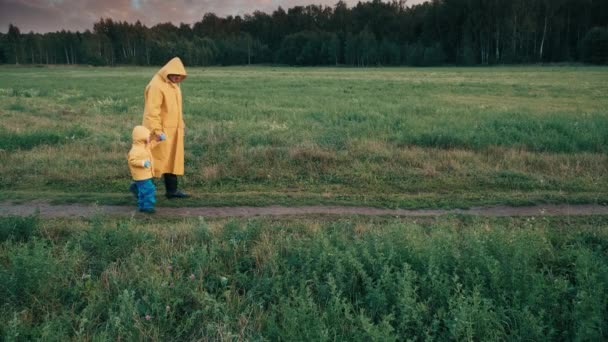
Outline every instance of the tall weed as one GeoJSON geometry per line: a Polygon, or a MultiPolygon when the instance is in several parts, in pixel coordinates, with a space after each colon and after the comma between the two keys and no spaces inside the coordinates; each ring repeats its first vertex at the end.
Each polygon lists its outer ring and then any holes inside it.
{"type": "Polygon", "coordinates": [[[197,340],[340,340],[364,341],[481,340],[605,340],[608,264],[606,260],[607,226],[604,219],[593,219],[587,223],[565,219],[493,219],[449,217],[419,223],[397,220],[335,220],[298,222],[266,219],[236,220],[211,225],[202,219],[173,224],[171,220],[153,224],[125,220],[111,221],[96,217],[83,231],[71,230],[60,239],[46,240],[37,234],[24,240],[6,239],[0,245],[0,294],[4,301],[0,311],[0,329],[4,340],[26,339],[197,340]]]}

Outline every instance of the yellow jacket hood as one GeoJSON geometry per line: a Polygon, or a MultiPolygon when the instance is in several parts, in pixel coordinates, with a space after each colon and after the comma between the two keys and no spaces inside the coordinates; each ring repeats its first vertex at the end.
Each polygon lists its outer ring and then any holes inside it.
{"type": "Polygon", "coordinates": [[[184,65],[179,57],[175,57],[169,61],[166,65],[161,68],[157,74],[165,81],[167,82],[169,81],[167,76],[172,74],[177,75],[181,75],[186,77],[187,75],[184,65]]]}
{"type": "Polygon", "coordinates": [[[133,144],[145,144],[150,136],[150,132],[149,129],[143,126],[137,126],[133,128],[132,136],[133,144]]]}

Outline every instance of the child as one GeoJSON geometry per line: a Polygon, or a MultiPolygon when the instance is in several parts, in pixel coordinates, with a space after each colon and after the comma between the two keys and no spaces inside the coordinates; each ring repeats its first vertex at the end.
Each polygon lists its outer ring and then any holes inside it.
{"type": "Polygon", "coordinates": [[[150,147],[150,132],[145,126],[137,126],[133,128],[132,136],[133,142],[132,147],[128,154],[128,158],[129,168],[134,182],[130,185],[129,189],[137,198],[139,211],[145,213],[155,213],[154,205],[156,201],[155,196],[156,189],[152,181],[153,175],[153,168],[150,147]]]}

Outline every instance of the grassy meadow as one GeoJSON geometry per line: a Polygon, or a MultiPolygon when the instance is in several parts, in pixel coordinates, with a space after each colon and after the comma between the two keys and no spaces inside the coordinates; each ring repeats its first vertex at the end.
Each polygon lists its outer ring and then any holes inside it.
{"type": "MultiPolygon", "coordinates": [[[[608,339],[608,216],[568,217],[490,218],[455,216],[428,218],[361,217],[314,217],[231,219],[144,217],[136,215],[130,218],[107,217],[48,219],[37,217],[0,217],[0,340],[97,341],[115,340],[194,341],[595,341],[608,339]]],[[[160,183],[158,210],[164,206],[341,204],[417,208],[540,203],[608,203],[608,68],[583,67],[415,68],[372,69],[235,67],[191,69],[183,86],[186,135],[186,173],[181,185],[195,196],[187,201],[165,201],[160,183]]],[[[41,200],[136,205],[126,189],[130,181],[126,161],[132,127],[141,123],[144,88],[156,68],[19,67],[0,66],[0,202],[41,200]]]]}
{"type": "Polygon", "coordinates": [[[608,221],[607,217],[493,219],[455,216],[424,220],[384,218],[211,220],[193,219],[76,219],[0,218],[0,338],[5,341],[45,340],[55,341],[367,341],[600,341],[608,338],[608,221]]]}
{"type": "MultiPolygon", "coordinates": [[[[606,203],[608,183],[608,68],[592,67],[398,68],[367,69],[315,68],[233,67],[229,68],[188,68],[189,76],[183,85],[186,138],[186,173],[181,185],[195,197],[178,205],[348,204],[393,207],[464,207],[473,205],[551,203],[606,203]]],[[[132,203],[126,189],[130,179],[125,156],[130,147],[130,133],[133,126],[142,123],[143,89],[157,68],[27,67],[1,66],[0,71],[0,200],[45,199],[62,202],[132,203]]],[[[173,205],[161,199],[159,205],[173,205]]]]}

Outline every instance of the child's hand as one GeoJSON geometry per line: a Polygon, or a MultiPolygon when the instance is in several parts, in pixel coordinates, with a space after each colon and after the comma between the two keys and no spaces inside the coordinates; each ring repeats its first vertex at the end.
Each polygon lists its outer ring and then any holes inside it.
{"type": "Polygon", "coordinates": [[[146,168],[150,168],[151,164],[152,163],[148,160],[145,160],[143,163],[143,167],[146,168]]]}
{"type": "Polygon", "coordinates": [[[157,141],[165,141],[166,139],[166,134],[163,132],[161,132],[157,137],[157,141]]]}

